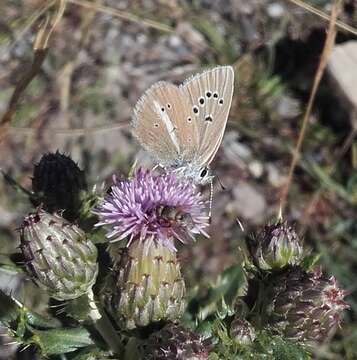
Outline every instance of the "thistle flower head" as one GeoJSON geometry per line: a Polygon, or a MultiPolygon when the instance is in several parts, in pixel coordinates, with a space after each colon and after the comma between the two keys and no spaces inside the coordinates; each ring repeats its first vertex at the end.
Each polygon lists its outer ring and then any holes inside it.
{"type": "Polygon", "coordinates": [[[58,211],[63,211],[62,215],[69,220],[72,221],[78,217],[79,209],[81,205],[81,201],[80,196],[81,192],[87,188],[85,174],[71,158],[57,151],[56,153],[50,153],[43,155],[41,159],[34,167],[32,182],[32,186],[34,193],[32,201],[35,206],[41,205],[43,209],[51,213],[58,211]]]}
{"type": "Polygon", "coordinates": [[[128,237],[129,243],[135,239],[143,240],[150,239],[164,244],[174,250],[174,238],[184,243],[194,239],[194,235],[201,233],[208,236],[203,229],[208,225],[208,218],[205,213],[206,205],[193,183],[186,180],[179,179],[172,173],[157,175],[148,170],[138,169],[132,179],[118,180],[115,176],[113,179],[114,183],[109,194],[95,211],[100,220],[95,226],[110,225],[111,229],[106,236],[114,242],[128,237]]]}
{"type": "Polygon", "coordinates": [[[298,265],[301,261],[303,257],[303,249],[301,243],[301,241],[293,227],[289,226],[287,222],[280,222],[276,224],[265,226],[262,232],[257,237],[248,239],[248,246],[252,260],[259,269],[266,271],[278,270],[290,265],[298,265]]]}
{"type": "Polygon", "coordinates": [[[236,316],[233,320],[230,327],[230,334],[233,340],[239,344],[242,345],[248,345],[252,343],[255,339],[256,337],[255,331],[253,327],[247,320],[243,319],[238,316],[236,316]]]}
{"type": "Polygon", "coordinates": [[[205,360],[209,358],[209,351],[208,347],[197,334],[179,325],[168,323],[159,331],[151,335],[148,340],[146,346],[144,346],[144,358],[151,360],[205,360]]]}
{"type": "Polygon", "coordinates": [[[21,251],[24,257],[27,271],[35,283],[42,288],[47,291],[50,296],[59,300],[66,300],[78,298],[88,292],[95,283],[98,271],[97,256],[97,250],[95,246],[82,230],[75,225],[69,222],[57,214],[50,214],[40,209],[35,212],[26,216],[20,229],[21,251]]]}
{"type": "Polygon", "coordinates": [[[308,273],[297,267],[293,267],[283,273],[273,278],[267,280],[268,284],[268,288],[264,295],[264,311],[265,323],[274,330],[290,339],[308,342],[317,342],[322,341],[341,324],[343,316],[344,310],[349,308],[348,304],[343,300],[347,293],[339,287],[334,277],[325,277],[320,270],[308,273]]]}

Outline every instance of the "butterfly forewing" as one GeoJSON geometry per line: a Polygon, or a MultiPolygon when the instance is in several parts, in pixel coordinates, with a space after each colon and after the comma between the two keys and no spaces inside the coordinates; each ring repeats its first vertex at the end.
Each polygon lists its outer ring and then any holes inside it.
{"type": "Polygon", "coordinates": [[[218,149],[223,137],[232,100],[234,80],[234,72],[232,67],[228,66],[218,67],[195,76],[184,83],[180,88],[185,98],[189,99],[193,111],[195,115],[195,122],[197,123],[199,138],[198,152],[195,160],[198,165],[208,165],[213,159],[218,149]]]}
{"type": "Polygon", "coordinates": [[[199,134],[193,111],[188,98],[186,98],[178,87],[172,84],[164,82],[158,82],[148,89],[138,102],[134,111],[134,116],[132,121],[133,131],[134,135],[145,149],[159,160],[163,165],[173,165],[181,160],[191,161],[197,153],[199,146],[199,134]]]}

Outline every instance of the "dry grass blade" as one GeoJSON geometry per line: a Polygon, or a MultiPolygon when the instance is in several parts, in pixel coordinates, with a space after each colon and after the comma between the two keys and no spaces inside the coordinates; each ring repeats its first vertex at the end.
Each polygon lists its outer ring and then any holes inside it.
{"type": "Polygon", "coordinates": [[[47,16],[44,22],[40,28],[36,37],[33,47],[35,51],[47,49],[49,40],[55,28],[56,28],[64,13],[66,5],[67,0],[58,0],[58,6],[57,10],[52,17],[47,16]]]}
{"type": "MultiPolygon", "coordinates": [[[[124,121],[119,124],[103,126],[88,128],[77,128],[65,129],[55,128],[45,131],[51,135],[64,135],[69,137],[73,137],[84,136],[93,134],[110,132],[128,127],[129,125],[129,121],[124,121]]],[[[17,135],[38,136],[38,129],[33,128],[29,127],[9,127],[9,131],[11,131],[13,135],[17,135]]]]}
{"type": "MultiPolygon", "coordinates": [[[[331,16],[309,4],[308,4],[301,0],[287,0],[294,4],[318,16],[327,21],[331,21],[331,16]]],[[[357,36],[357,29],[343,22],[336,19],[335,23],[337,27],[343,30],[353,34],[357,36]]]]}
{"type": "Polygon", "coordinates": [[[151,20],[145,19],[131,13],[124,11],[119,10],[106,6],[95,4],[91,2],[84,0],[67,0],[70,2],[77,5],[93,10],[108,14],[118,18],[124,20],[140,24],[144,26],[156,29],[164,32],[173,33],[174,29],[167,25],[151,20]]]}
{"type": "Polygon", "coordinates": [[[34,51],[34,56],[32,64],[28,72],[25,72],[17,84],[11,97],[6,111],[0,121],[0,143],[4,140],[8,131],[8,127],[16,110],[22,95],[32,80],[40,71],[42,64],[46,57],[48,48],[48,44],[50,37],[61,18],[65,10],[66,0],[59,0],[57,9],[53,16],[47,14],[39,29],[33,45],[34,51]]]}
{"type": "Polygon", "coordinates": [[[284,213],[287,199],[293,178],[294,171],[300,155],[301,148],[306,131],[315,98],[322,76],[326,67],[332,49],[334,45],[336,34],[336,20],[341,8],[341,0],[336,0],[331,11],[331,16],[329,26],[325,43],[317,70],[315,74],[314,80],[306,110],[303,119],[302,124],[297,143],[293,152],[293,155],[288,174],[287,180],[282,192],[279,211],[281,217],[284,213]]]}
{"type": "Polygon", "coordinates": [[[5,48],[5,50],[0,54],[6,53],[12,50],[23,36],[27,33],[34,23],[42,16],[55,4],[57,0],[52,0],[44,5],[42,8],[38,9],[35,13],[30,16],[29,17],[24,26],[16,35],[15,33],[14,39],[9,46],[5,48]]]}

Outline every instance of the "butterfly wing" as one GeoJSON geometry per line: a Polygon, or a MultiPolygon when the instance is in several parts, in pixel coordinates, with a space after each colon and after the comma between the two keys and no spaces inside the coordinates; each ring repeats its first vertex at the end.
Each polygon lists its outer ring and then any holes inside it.
{"type": "Polygon", "coordinates": [[[193,110],[195,114],[195,120],[197,124],[199,137],[199,142],[197,155],[195,159],[198,166],[208,165],[213,159],[221,143],[225,129],[232,100],[234,80],[234,72],[232,66],[220,66],[199,74],[188,80],[179,89],[185,94],[185,98],[188,98],[193,110]]]}
{"type": "Polygon", "coordinates": [[[166,82],[158,82],[146,91],[135,107],[132,122],[133,133],[140,143],[148,152],[159,160],[164,165],[174,165],[183,160],[187,162],[191,161],[197,153],[199,145],[199,136],[198,129],[193,111],[188,98],[185,97],[177,86],[166,82]]]}

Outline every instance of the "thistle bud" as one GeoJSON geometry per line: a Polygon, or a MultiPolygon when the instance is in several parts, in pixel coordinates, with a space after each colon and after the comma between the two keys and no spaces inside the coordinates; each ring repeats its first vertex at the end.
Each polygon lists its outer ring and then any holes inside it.
{"type": "Polygon", "coordinates": [[[76,218],[81,204],[80,197],[80,192],[86,189],[86,183],[84,173],[71,158],[58,152],[43,155],[40,161],[34,166],[34,170],[32,182],[32,187],[35,194],[33,201],[35,206],[41,205],[47,211],[51,213],[57,211],[64,210],[64,216],[69,220],[76,218]]]}
{"type": "Polygon", "coordinates": [[[141,243],[136,241],[127,248],[121,249],[117,255],[117,262],[114,267],[113,275],[114,286],[109,297],[109,306],[113,314],[125,328],[131,329],[148,325],[153,322],[164,320],[175,320],[181,317],[185,308],[185,284],[180,271],[180,266],[176,257],[176,253],[159,243],[147,247],[145,243],[141,243]]]}
{"type": "Polygon", "coordinates": [[[21,243],[20,248],[25,259],[26,269],[33,280],[37,285],[46,290],[51,297],[60,300],[67,300],[76,298],[85,294],[95,283],[98,270],[97,259],[97,250],[94,244],[88,239],[83,231],[76,226],[70,223],[57,214],[53,215],[49,214],[42,210],[38,210],[37,212],[26,217],[24,220],[20,230],[20,235],[21,243]]]}
{"type": "Polygon", "coordinates": [[[240,345],[248,345],[252,343],[255,339],[256,337],[255,331],[251,324],[246,320],[238,317],[237,315],[233,320],[230,327],[230,335],[233,340],[240,345]]]}
{"type": "Polygon", "coordinates": [[[297,265],[301,262],[303,255],[303,249],[299,238],[294,229],[285,222],[274,225],[265,226],[264,230],[255,238],[248,240],[248,246],[253,262],[259,269],[267,271],[284,268],[288,265],[297,265]]]}
{"type": "Polygon", "coordinates": [[[208,359],[209,351],[205,346],[198,335],[178,325],[172,324],[167,324],[166,326],[156,333],[152,334],[147,341],[144,351],[145,356],[143,358],[150,360],[203,360],[208,359]]]}
{"type": "Polygon", "coordinates": [[[267,292],[264,293],[264,298],[262,311],[263,323],[278,333],[292,340],[310,342],[318,342],[323,340],[335,330],[340,325],[343,315],[343,311],[349,307],[344,301],[345,292],[339,288],[334,277],[327,278],[318,270],[309,274],[296,266],[283,273],[276,276],[272,279],[267,279],[267,292]]]}

